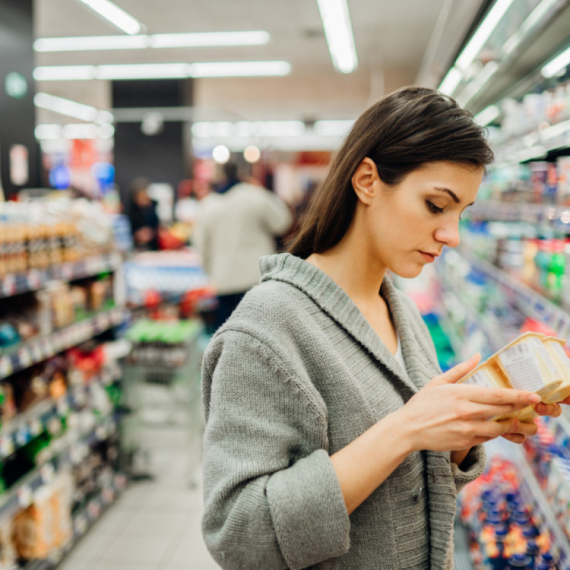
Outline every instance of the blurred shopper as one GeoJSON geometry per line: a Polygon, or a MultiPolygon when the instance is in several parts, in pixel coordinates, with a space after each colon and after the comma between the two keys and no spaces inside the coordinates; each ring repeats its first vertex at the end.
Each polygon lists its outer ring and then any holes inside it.
{"type": "Polygon", "coordinates": [[[232,313],[248,290],[260,281],[259,262],[260,257],[275,253],[275,238],[285,233],[292,223],[292,216],[287,206],[274,194],[260,186],[241,182],[237,179],[237,166],[227,163],[225,171],[234,177],[226,180],[238,180],[221,195],[210,194],[202,198],[202,207],[194,234],[194,243],[201,255],[204,267],[218,296],[219,305],[216,316],[216,328],[222,325],[232,313]]]}
{"type": "MultiPolygon", "coordinates": [[[[537,425],[513,419],[489,421],[490,417],[511,413],[541,400],[532,392],[455,384],[478,364],[478,354],[442,375],[430,335],[414,303],[394,287],[387,271],[406,278],[415,277],[447,247],[459,245],[459,215],[475,200],[485,167],[493,159],[482,128],[455,101],[430,89],[405,88],[377,102],[358,119],[331,166],[326,182],[317,190],[289,252],[262,258],[262,279],[213,338],[203,360],[203,389],[206,423],[203,451],[205,509],[202,528],[207,546],[221,568],[274,570],[311,568],[333,570],[451,570],[453,566],[453,532],[457,491],[482,473],[486,457],[481,444],[501,435],[517,444],[537,432],[537,425]]],[[[542,415],[560,415],[560,406],[539,404],[535,408],[542,415]]]]}
{"type": "Polygon", "coordinates": [[[148,250],[158,250],[158,241],[159,219],[157,213],[157,203],[149,197],[148,190],[151,181],[144,178],[140,178],[134,180],[131,184],[129,193],[130,197],[130,203],[127,214],[130,220],[134,243],[136,248],[148,250]]]}
{"type": "Polygon", "coordinates": [[[220,185],[218,186],[217,191],[219,194],[223,194],[229,191],[233,187],[238,184],[242,182],[238,175],[239,169],[237,163],[229,161],[223,165],[224,178],[220,185]]]}

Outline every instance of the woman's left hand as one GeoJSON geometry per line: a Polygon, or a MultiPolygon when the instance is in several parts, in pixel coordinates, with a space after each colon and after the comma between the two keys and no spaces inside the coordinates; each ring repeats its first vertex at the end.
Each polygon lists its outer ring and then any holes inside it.
{"type": "MultiPolygon", "coordinates": [[[[528,435],[535,435],[537,430],[536,425],[532,422],[525,423],[521,422],[517,422],[514,430],[510,433],[503,435],[504,438],[514,443],[523,443],[528,435]]],[[[560,405],[561,404],[565,404],[570,405],[570,396],[558,404],[549,404],[541,403],[534,406],[535,411],[541,416],[559,417],[562,411],[560,405]]]]}

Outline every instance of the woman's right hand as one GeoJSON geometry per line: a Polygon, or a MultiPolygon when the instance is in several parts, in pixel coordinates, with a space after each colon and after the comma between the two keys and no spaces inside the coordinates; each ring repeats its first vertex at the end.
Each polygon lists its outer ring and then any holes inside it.
{"type": "MultiPolygon", "coordinates": [[[[470,448],[500,436],[511,433],[520,433],[522,424],[514,418],[500,421],[489,421],[490,418],[519,411],[526,407],[540,402],[540,398],[536,393],[520,390],[483,387],[456,383],[477,366],[480,356],[476,355],[470,359],[456,366],[445,373],[436,377],[410,399],[399,411],[401,424],[408,431],[412,450],[452,451],[470,448]]],[[[536,426],[528,424],[531,431],[536,432],[536,426]]]]}

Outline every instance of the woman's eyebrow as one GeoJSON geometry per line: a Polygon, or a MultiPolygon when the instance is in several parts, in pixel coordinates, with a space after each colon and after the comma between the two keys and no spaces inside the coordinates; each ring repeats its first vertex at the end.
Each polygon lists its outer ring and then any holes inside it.
{"type": "Polygon", "coordinates": [[[451,190],[447,188],[443,187],[434,187],[435,190],[449,194],[454,201],[455,203],[459,204],[461,201],[455,193],[451,190]]]}

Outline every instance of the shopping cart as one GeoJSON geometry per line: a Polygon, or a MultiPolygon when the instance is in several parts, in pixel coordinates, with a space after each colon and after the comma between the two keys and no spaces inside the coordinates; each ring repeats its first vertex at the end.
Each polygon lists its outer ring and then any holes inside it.
{"type": "MultiPolygon", "coordinates": [[[[200,371],[202,356],[202,324],[196,320],[166,322],[144,319],[137,322],[127,333],[127,337],[132,343],[132,350],[126,361],[123,378],[123,399],[125,407],[129,412],[123,423],[123,448],[128,450],[128,470],[134,478],[152,477],[151,458],[144,440],[145,427],[172,429],[178,432],[184,429],[187,444],[192,452],[192,457],[199,457],[203,425],[203,420],[200,402],[200,371]]],[[[195,483],[195,469],[191,468],[188,479],[191,484],[195,483]]]]}

